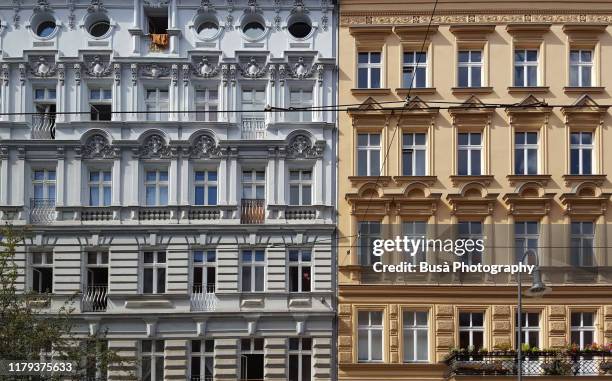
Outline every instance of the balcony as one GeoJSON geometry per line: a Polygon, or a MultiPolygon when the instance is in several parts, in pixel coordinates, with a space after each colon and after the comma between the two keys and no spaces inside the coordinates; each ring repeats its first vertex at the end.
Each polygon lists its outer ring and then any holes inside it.
{"type": "Polygon", "coordinates": [[[31,122],[31,138],[36,140],[47,139],[55,139],[55,114],[46,113],[42,114],[33,114],[31,122]]]}
{"type": "Polygon", "coordinates": [[[192,292],[190,296],[190,303],[192,311],[206,312],[212,312],[216,310],[217,299],[215,295],[215,284],[209,284],[205,285],[201,284],[194,284],[192,287],[192,292]]]}
{"type": "MultiPolygon", "coordinates": [[[[523,354],[522,367],[522,374],[531,379],[542,376],[551,380],[550,376],[557,376],[553,379],[573,379],[577,376],[593,376],[612,375],[612,352],[608,351],[579,350],[577,351],[533,351],[523,354]]],[[[515,351],[496,351],[481,353],[454,353],[445,361],[448,366],[448,372],[447,379],[453,380],[492,379],[506,379],[506,376],[517,376],[517,355],[515,351]],[[491,376],[504,376],[495,378],[491,376]]]]}
{"type": "Polygon", "coordinates": [[[107,301],[108,287],[105,283],[104,285],[99,285],[87,286],[85,291],[83,295],[82,304],[82,310],[85,312],[101,312],[106,311],[107,305],[107,301]]]}
{"type": "Polygon", "coordinates": [[[56,220],[56,216],[55,199],[39,198],[34,198],[30,200],[30,224],[47,224],[51,223],[56,220]]]}
{"type": "Polygon", "coordinates": [[[156,52],[160,53],[166,52],[169,46],[169,35],[166,33],[153,33],[148,35],[150,40],[149,47],[149,52],[156,52]]]}
{"type": "Polygon", "coordinates": [[[263,224],[265,220],[265,199],[242,199],[241,204],[241,224],[263,224]]]}
{"type": "Polygon", "coordinates": [[[264,118],[247,117],[243,117],[242,120],[241,138],[245,140],[259,140],[265,138],[265,130],[266,130],[264,118]]]}

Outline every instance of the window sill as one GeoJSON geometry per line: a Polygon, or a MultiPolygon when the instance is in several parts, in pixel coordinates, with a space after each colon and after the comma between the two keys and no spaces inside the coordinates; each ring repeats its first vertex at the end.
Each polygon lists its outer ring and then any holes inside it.
{"type": "Polygon", "coordinates": [[[436,93],[436,88],[434,87],[426,87],[422,88],[396,88],[395,91],[398,95],[403,96],[407,96],[408,94],[421,95],[432,95],[436,93]]]}
{"type": "Polygon", "coordinates": [[[577,183],[587,182],[591,182],[601,187],[606,179],[606,175],[591,174],[587,175],[582,175],[566,174],[562,176],[566,186],[569,187],[577,183]]]}
{"type": "Polygon", "coordinates": [[[354,88],[350,90],[353,95],[387,95],[391,94],[391,89],[389,88],[354,88]]]}
{"type": "Polygon", "coordinates": [[[576,87],[566,86],[563,91],[567,94],[575,94],[590,93],[594,93],[598,94],[600,93],[604,93],[605,89],[605,87],[576,87]]]}
{"type": "Polygon", "coordinates": [[[551,178],[551,175],[547,174],[542,174],[540,175],[507,175],[506,177],[510,185],[514,186],[519,183],[534,182],[541,184],[542,186],[546,186],[551,178]]]}
{"type": "Polygon", "coordinates": [[[534,86],[530,87],[528,86],[526,87],[512,86],[507,88],[508,93],[512,94],[519,93],[548,93],[549,91],[549,87],[547,86],[534,86]]]}
{"type": "Polygon", "coordinates": [[[454,95],[461,94],[489,94],[493,93],[493,87],[453,87],[451,90],[454,95]]]}
{"type": "Polygon", "coordinates": [[[348,179],[353,187],[362,185],[370,182],[374,182],[382,186],[388,186],[392,181],[392,176],[349,176],[348,179]]]}
{"type": "Polygon", "coordinates": [[[430,187],[434,185],[435,184],[437,180],[437,176],[394,176],[393,179],[396,183],[400,184],[411,183],[423,183],[430,187]]]}
{"type": "Polygon", "coordinates": [[[480,183],[487,187],[491,184],[494,179],[494,175],[450,175],[450,179],[453,185],[456,186],[460,184],[464,184],[470,182],[475,182],[480,183]]]}

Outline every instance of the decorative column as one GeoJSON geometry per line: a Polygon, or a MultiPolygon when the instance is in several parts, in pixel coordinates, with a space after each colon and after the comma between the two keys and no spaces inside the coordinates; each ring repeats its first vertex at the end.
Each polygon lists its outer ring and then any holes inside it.
{"type": "Polygon", "coordinates": [[[279,153],[277,160],[278,162],[278,172],[276,173],[276,177],[279,185],[278,187],[277,204],[282,205],[287,205],[287,201],[285,196],[286,192],[286,185],[287,181],[286,176],[286,152],[283,148],[279,153]]]}
{"type": "Polygon", "coordinates": [[[180,169],[180,190],[179,205],[190,205],[189,196],[189,149],[184,147],[179,153],[178,158],[179,165],[180,169]]]}
{"type": "Polygon", "coordinates": [[[57,159],[56,178],[56,206],[64,206],[65,194],[65,190],[64,192],[66,186],[65,181],[65,151],[64,147],[58,147],[56,154],[57,159]]]}
{"type": "MultiPolygon", "coordinates": [[[[10,104],[9,99],[12,97],[8,95],[11,94],[9,84],[10,84],[9,80],[10,76],[10,65],[7,63],[3,63],[1,69],[2,80],[0,89],[2,96],[1,101],[1,105],[0,110],[3,112],[8,112],[10,109],[10,104]]],[[[9,116],[7,115],[0,116],[0,120],[9,120],[9,116]]]]}
{"type": "MultiPolygon", "coordinates": [[[[182,90],[182,97],[183,101],[182,110],[183,110],[182,117],[177,118],[184,121],[189,121],[190,117],[194,120],[196,119],[194,114],[191,115],[188,113],[191,100],[189,96],[190,88],[189,83],[190,85],[190,76],[191,66],[188,64],[183,64],[181,68],[182,74],[182,81],[183,85],[182,90]]],[[[221,104],[221,100],[219,100],[219,104],[221,104]]]]}
{"type": "Polygon", "coordinates": [[[3,145],[0,149],[0,205],[9,205],[8,195],[9,179],[9,166],[8,168],[9,160],[9,148],[3,145]]]}
{"type": "MultiPolygon", "coordinates": [[[[114,63],[113,66],[113,71],[114,79],[112,87],[112,111],[122,111],[121,106],[121,96],[122,94],[121,87],[122,67],[120,63],[114,63]]],[[[110,116],[112,121],[118,121],[122,120],[122,114],[118,113],[114,113],[110,116]]]]}
{"type": "MultiPolygon", "coordinates": [[[[23,174],[25,173],[25,158],[26,152],[25,147],[17,147],[17,157],[16,168],[14,169],[14,173],[23,174]]],[[[21,196],[20,203],[25,206],[29,206],[29,201],[28,196],[31,196],[25,192],[25,181],[17,181],[16,194],[21,196]]],[[[12,202],[19,202],[19,200],[14,200],[13,198],[12,202]]]]}
{"type": "Polygon", "coordinates": [[[26,63],[20,63],[18,67],[19,71],[19,86],[18,90],[19,96],[19,101],[16,105],[16,112],[23,113],[18,115],[14,118],[15,121],[24,122],[26,121],[26,116],[25,112],[29,111],[26,107],[27,103],[25,82],[26,82],[26,63]]]}
{"type": "Polygon", "coordinates": [[[222,157],[219,163],[218,174],[218,205],[228,205],[228,184],[227,184],[229,176],[229,168],[227,152],[224,152],[222,157]]]}
{"type": "Polygon", "coordinates": [[[228,162],[229,194],[228,200],[230,205],[237,205],[238,203],[237,199],[238,185],[238,179],[241,178],[239,173],[237,160],[238,154],[238,149],[235,147],[230,147],[228,162]]]}
{"type": "MultiPolygon", "coordinates": [[[[82,153],[81,148],[77,147],[75,150],[74,161],[74,167],[73,172],[76,176],[71,183],[72,184],[67,184],[66,191],[68,195],[67,200],[67,205],[72,206],[80,206],[88,204],[88,200],[82,200],[83,190],[83,180],[82,153]]],[[[66,176],[66,177],[70,178],[72,176],[66,176]]]]}
{"type": "Polygon", "coordinates": [[[82,116],[85,114],[79,114],[82,110],[82,97],[81,74],[81,64],[77,63],[73,65],[75,84],[75,91],[74,98],[75,100],[74,105],[74,110],[77,114],[72,117],[68,117],[67,119],[72,120],[77,120],[82,121],[87,119],[82,116]]]}
{"type": "Polygon", "coordinates": [[[177,0],[172,0],[169,11],[170,11],[170,27],[167,31],[169,35],[169,54],[179,54],[179,45],[180,29],[177,29],[177,0]]]}
{"type": "MultiPolygon", "coordinates": [[[[64,93],[65,91],[65,64],[61,63],[57,65],[57,70],[58,80],[56,92],[56,105],[58,114],[55,115],[56,122],[66,122],[66,115],[61,113],[66,112],[66,97],[64,93]]],[[[57,135],[57,128],[56,130],[56,137],[57,135]]]]}
{"type": "Polygon", "coordinates": [[[169,170],[169,186],[168,205],[175,206],[177,205],[178,200],[179,182],[180,180],[178,175],[179,171],[178,166],[178,156],[176,148],[171,148],[171,154],[169,170]]]}
{"type": "MultiPolygon", "coordinates": [[[[325,68],[323,64],[318,64],[316,67],[317,79],[315,87],[313,94],[313,107],[320,107],[324,106],[324,93],[325,88],[323,84],[325,72],[324,70],[325,68]]],[[[323,122],[323,109],[321,108],[313,111],[313,121],[319,122],[323,122]]]]}
{"type": "Polygon", "coordinates": [[[266,172],[266,205],[276,205],[276,181],[278,180],[279,187],[281,186],[280,178],[277,180],[275,172],[276,156],[276,151],[275,147],[268,147],[267,163],[266,172]]]}
{"type": "Polygon", "coordinates": [[[133,112],[138,110],[138,64],[134,63],[130,65],[131,77],[131,109],[132,113],[130,115],[130,120],[134,121],[138,120],[138,114],[133,112]]]}

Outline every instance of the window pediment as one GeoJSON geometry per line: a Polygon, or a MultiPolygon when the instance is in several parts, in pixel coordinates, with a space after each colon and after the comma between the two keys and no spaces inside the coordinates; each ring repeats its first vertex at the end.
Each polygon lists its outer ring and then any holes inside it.
{"type": "Polygon", "coordinates": [[[583,23],[574,23],[570,24],[565,24],[563,27],[563,31],[569,38],[570,43],[590,42],[597,43],[598,36],[606,30],[607,24],[583,23]]]}
{"type": "Polygon", "coordinates": [[[596,196],[582,196],[577,192],[570,193],[565,193],[561,195],[560,200],[563,206],[565,206],[565,214],[573,216],[598,216],[606,213],[611,194],[609,193],[602,193],[596,196]]]}
{"type": "Polygon", "coordinates": [[[477,197],[471,196],[467,197],[460,193],[458,194],[447,194],[447,200],[452,208],[451,212],[453,215],[474,216],[487,216],[492,214],[494,210],[498,195],[497,193],[490,193],[482,197],[477,197]]]}
{"type": "Polygon", "coordinates": [[[356,43],[359,48],[366,49],[381,49],[384,44],[387,37],[391,34],[393,30],[391,26],[385,27],[386,26],[376,27],[364,27],[357,26],[349,28],[349,32],[355,39],[356,43]]]}
{"type": "Polygon", "coordinates": [[[393,27],[393,32],[399,37],[401,42],[410,43],[416,43],[423,44],[424,40],[426,46],[430,41],[432,36],[436,34],[438,30],[438,25],[406,25],[398,26],[400,25],[393,27]]]}
{"type": "Polygon", "coordinates": [[[544,35],[545,34],[550,31],[551,24],[513,23],[515,24],[507,24],[506,31],[513,36],[514,39],[518,41],[523,41],[527,40],[531,41],[538,40],[542,40],[544,35]]]}
{"type": "Polygon", "coordinates": [[[450,26],[450,32],[454,34],[457,40],[466,41],[477,41],[486,40],[489,34],[495,31],[495,25],[491,24],[455,24],[450,26]]]}
{"type": "Polygon", "coordinates": [[[520,216],[535,216],[540,217],[548,214],[552,203],[554,199],[554,193],[546,193],[541,196],[528,196],[518,193],[508,193],[503,196],[504,202],[508,205],[509,209],[508,214],[520,216]]]}

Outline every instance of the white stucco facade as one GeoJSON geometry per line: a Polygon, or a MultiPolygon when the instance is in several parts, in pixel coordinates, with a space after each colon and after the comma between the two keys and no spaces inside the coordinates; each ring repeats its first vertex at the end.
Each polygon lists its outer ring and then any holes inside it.
{"type": "MultiPolygon", "coordinates": [[[[263,380],[291,380],[289,353],[310,358],[300,363],[299,376],[306,376],[300,367],[309,365],[311,380],[333,380],[335,291],[336,115],[330,108],[336,104],[336,16],[333,4],[326,0],[298,1],[94,0],[22,1],[0,3],[0,77],[0,219],[18,226],[28,226],[27,245],[18,254],[21,289],[52,289],[51,311],[77,292],[76,317],[81,334],[106,329],[109,345],[128,358],[156,357],[163,370],[144,370],[155,380],[208,380],[203,358],[213,357],[213,380],[254,379],[261,365],[263,380]],[[213,352],[194,352],[193,341],[215,343],[213,352]],[[149,356],[150,340],[162,340],[163,350],[149,356]],[[200,373],[193,375],[195,356],[203,360],[200,373]],[[308,111],[283,111],[291,107],[308,107],[308,111]]],[[[127,372],[112,369],[108,378],[125,381],[127,372]]],[[[133,370],[139,379],[146,379],[141,365],[133,370]]]]}

